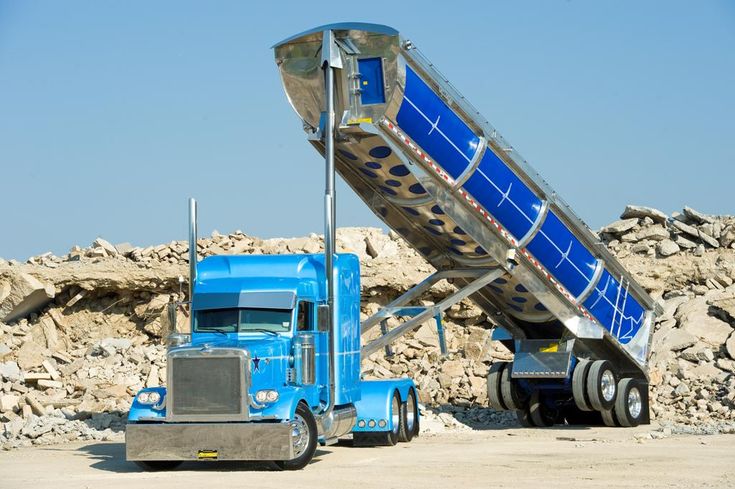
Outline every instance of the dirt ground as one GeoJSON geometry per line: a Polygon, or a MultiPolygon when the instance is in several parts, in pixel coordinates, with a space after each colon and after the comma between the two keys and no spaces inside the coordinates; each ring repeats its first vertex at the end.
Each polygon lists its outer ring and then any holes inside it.
{"type": "Polygon", "coordinates": [[[509,429],[428,435],[424,435],[410,443],[388,448],[351,448],[348,443],[320,448],[311,465],[299,472],[277,472],[268,464],[211,462],[207,463],[187,463],[172,472],[143,472],[135,465],[124,460],[124,444],[120,442],[79,443],[47,447],[29,448],[0,453],[0,488],[105,488],[154,487],[158,488],[253,487],[260,489],[353,487],[359,485],[361,489],[483,487],[534,488],[565,487],[631,487],[640,488],[663,487],[735,487],[735,435],[677,436],[656,440],[637,440],[634,435],[648,432],[649,428],[640,427],[634,430],[607,428],[509,429]]]}

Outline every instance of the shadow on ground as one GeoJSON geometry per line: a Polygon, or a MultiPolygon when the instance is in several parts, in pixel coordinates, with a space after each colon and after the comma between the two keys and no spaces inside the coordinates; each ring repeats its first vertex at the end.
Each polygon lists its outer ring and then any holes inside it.
{"type": "MultiPolygon", "coordinates": [[[[101,471],[119,473],[139,473],[147,471],[135,463],[126,461],[125,456],[125,443],[106,443],[102,442],[85,445],[79,448],[80,455],[88,458],[91,468],[101,471]]],[[[216,462],[185,462],[173,471],[184,471],[188,470],[224,472],[235,471],[279,471],[275,464],[267,462],[214,461],[216,462]]],[[[329,452],[318,448],[311,464],[319,463],[322,456],[329,452]]]]}

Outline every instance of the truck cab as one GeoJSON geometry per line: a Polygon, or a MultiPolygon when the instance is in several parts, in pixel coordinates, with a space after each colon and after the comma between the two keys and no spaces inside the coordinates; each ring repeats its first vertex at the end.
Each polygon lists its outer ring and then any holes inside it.
{"type": "Polygon", "coordinates": [[[126,433],[127,458],[151,468],[169,468],[185,460],[273,460],[283,468],[302,468],[312,459],[317,443],[329,444],[352,432],[357,444],[395,444],[400,438],[407,442],[419,431],[416,388],[410,378],[387,381],[362,381],[360,375],[360,273],[358,257],[349,253],[334,256],[335,318],[332,350],[327,326],[324,255],[288,255],[210,256],[197,264],[192,290],[190,336],[175,335],[167,353],[167,387],[147,388],[137,394],[130,411],[126,433]]]}

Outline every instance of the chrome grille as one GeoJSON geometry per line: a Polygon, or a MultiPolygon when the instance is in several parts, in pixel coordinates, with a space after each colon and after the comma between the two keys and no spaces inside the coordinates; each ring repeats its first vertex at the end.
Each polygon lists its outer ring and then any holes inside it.
{"type": "Polygon", "coordinates": [[[168,363],[169,375],[167,408],[170,419],[182,421],[227,420],[239,420],[247,416],[247,405],[244,401],[243,394],[246,390],[245,385],[245,363],[242,355],[194,351],[189,350],[170,354],[168,363]]]}

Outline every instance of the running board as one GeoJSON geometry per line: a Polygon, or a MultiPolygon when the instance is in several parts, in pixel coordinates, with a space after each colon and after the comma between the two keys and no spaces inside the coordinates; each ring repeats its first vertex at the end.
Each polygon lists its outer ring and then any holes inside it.
{"type": "Polygon", "coordinates": [[[468,297],[495,280],[508,273],[504,268],[499,267],[491,269],[461,269],[437,271],[409,290],[364,321],[361,325],[362,335],[379,324],[383,324],[382,335],[364,346],[361,350],[362,357],[366,357],[382,348],[388,347],[395,340],[416,329],[425,322],[433,318],[436,320],[442,353],[447,352],[441,322],[441,315],[446,309],[468,297]],[[405,307],[410,302],[418,298],[440,280],[454,278],[475,279],[435,305],[424,307],[405,307]],[[385,320],[394,316],[410,316],[414,316],[388,332],[385,320]]]}

